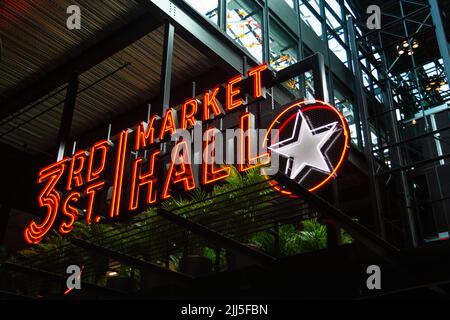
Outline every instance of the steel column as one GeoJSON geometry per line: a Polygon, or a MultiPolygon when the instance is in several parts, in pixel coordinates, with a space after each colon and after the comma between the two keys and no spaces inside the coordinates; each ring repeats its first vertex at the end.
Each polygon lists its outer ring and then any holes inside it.
{"type": "Polygon", "coordinates": [[[312,69],[314,85],[314,91],[315,98],[328,102],[330,101],[330,97],[327,84],[327,78],[324,57],[321,53],[316,53],[312,58],[312,69]]]}
{"type": "Polygon", "coordinates": [[[269,24],[269,14],[268,1],[264,1],[263,10],[263,22],[262,26],[263,40],[263,52],[262,57],[263,61],[269,65],[270,67],[270,45],[269,24]]]}
{"type": "Polygon", "coordinates": [[[438,0],[428,0],[431,8],[431,13],[435,28],[436,37],[441,55],[443,59],[445,73],[448,81],[450,81],[450,58],[449,49],[450,51],[449,45],[443,23],[441,13],[438,2],[438,0]]]}
{"type": "MultiPolygon", "coordinates": [[[[385,82],[385,88],[383,89],[385,109],[389,111],[388,119],[392,134],[393,142],[395,144],[394,151],[394,161],[402,168],[404,165],[400,147],[400,136],[395,115],[394,103],[392,95],[392,90],[390,84],[390,80],[387,71],[387,62],[384,52],[381,55],[381,65],[383,72],[382,76],[385,82]]],[[[406,209],[406,216],[405,218],[406,226],[409,232],[409,239],[407,239],[409,243],[412,247],[416,247],[418,244],[417,232],[415,227],[413,206],[409,190],[407,177],[405,171],[400,171],[400,180],[403,191],[403,198],[406,209]]]]}
{"type": "Polygon", "coordinates": [[[347,26],[349,34],[350,48],[355,79],[355,92],[357,100],[358,110],[360,114],[365,145],[364,146],[364,152],[368,162],[369,168],[369,182],[372,201],[372,205],[377,231],[382,238],[386,237],[385,229],[382,214],[383,209],[382,207],[381,200],[376,178],[375,177],[375,169],[374,160],[372,154],[373,147],[372,146],[368,109],[367,102],[364,91],[363,82],[359,58],[358,47],[355,34],[353,17],[349,16],[347,18],[347,26]]]}
{"type": "Polygon", "coordinates": [[[226,32],[227,8],[227,0],[219,0],[218,11],[218,23],[219,27],[221,30],[226,32]]]}
{"type": "Polygon", "coordinates": [[[69,81],[61,119],[59,131],[57,140],[58,146],[57,162],[63,159],[65,155],[66,146],[70,137],[71,126],[74,112],[79,83],[77,74],[73,74],[69,81]]]}
{"type": "Polygon", "coordinates": [[[168,21],[165,26],[164,43],[162,60],[161,83],[161,87],[160,92],[162,99],[162,115],[164,115],[164,112],[169,108],[170,104],[171,82],[172,70],[173,51],[174,41],[174,26],[168,21]]]}

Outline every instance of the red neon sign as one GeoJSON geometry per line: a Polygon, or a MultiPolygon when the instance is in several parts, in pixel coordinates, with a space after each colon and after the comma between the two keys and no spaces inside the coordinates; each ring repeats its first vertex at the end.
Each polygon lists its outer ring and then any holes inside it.
{"type": "MultiPolygon", "coordinates": [[[[273,129],[278,128],[278,138],[286,129],[286,127],[296,119],[301,118],[302,126],[310,126],[309,122],[313,121],[317,122],[316,126],[320,129],[326,126],[323,119],[328,118],[325,122],[329,124],[330,127],[334,127],[333,132],[330,130],[330,139],[333,135],[336,136],[332,147],[335,149],[333,158],[330,162],[328,170],[323,170],[322,174],[312,181],[307,184],[303,181],[299,182],[305,186],[311,192],[318,190],[333,179],[341,168],[347,155],[350,144],[350,134],[347,121],[337,108],[328,103],[318,100],[305,100],[307,101],[296,102],[288,106],[272,121],[264,138],[263,147],[267,147],[270,143],[269,134],[273,129]]],[[[273,185],[275,189],[288,196],[296,197],[294,194],[271,181],[268,182],[273,185]]],[[[322,153],[325,146],[321,146],[318,151],[322,153]]],[[[329,151],[332,148],[328,146],[329,151]]]]}
{"type": "MultiPolygon", "coordinates": [[[[38,183],[42,188],[38,196],[39,207],[46,209],[46,214],[41,223],[31,222],[24,232],[24,237],[28,243],[38,243],[51,229],[57,220],[59,225],[55,226],[63,235],[72,231],[74,222],[83,215],[87,224],[98,223],[102,217],[112,219],[117,218],[124,212],[135,212],[142,206],[154,204],[169,198],[175,193],[193,190],[199,185],[208,185],[222,181],[230,175],[231,168],[230,164],[220,166],[216,162],[217,141],[215,134],[218,130],[210,126],[204,133],[203,150],[200,154],[203,158],[198,176],[192,165],[191,158],[192,151],[189,142],[175,136],[177,129],[198,128],[202,121],[211,122],[211,118],[223,115],[227,112],[242,110],[249,96],[255,101],[264,96],[265,89],[262,85],[262,77],[268,66],[263,64],[249,70],[246,76],[240,75],[231,78],[225,86],[218,85],[204,93],[202,99],[190,98],[184,101],[178,114],[174,108],[167,109],[162,119],[155,115],[151,116],[149,122],[141,122],[131,129],[122,130],[113,141],[101,140],[88,149],[78,151],[72,156],[44,168],[39,172],[38,183]],[[166,150],[169,138],[174,139],[174,147],[170,150],[166,150]],[[166,155],[172,155],[167,163],[162,158],[166,155]],[[254,88],[250,94],[241,88],[254,88]],[[219,100],[223,95],[225,110],[219,100]],[[59,213],[62,219],[57,219],[59,213]]],[[[244,111],[239,118],[238,126],[240,130],[237,139],[238,161],[238,170],[242,172],[269,163],[271,152],[260,152],[258,144],[262,144],[262,148],[267,147],[268,135],[260,142],[251,132],[255,127],[253,114],[244,111]]],[[[341,114],[333,107],[324,103],[316,107],[304,102],[289,106],[279,114],[268,128],[268,132],[280,123],[279,133],[282,137],[290,126],[288,122],[294,118],[287,114],[301,107],[305,114],[319,110],[327,110],[338,119],[344,131],[344,148],[341,159],[337,163],[333,163],[333,171],[309,190],[317,190],[331,179],[342,165],[349,139],[349,135],[345,120],[341,114]]],[[[317,137],[310,133],[311,141],[325,134],[318,133],[317,137]]],[[[287,190],[283,190],[278,187],[285,195],[294,196],[287,190]]],[[[284,146],[277,151],[290,148],[284,146]]]]}

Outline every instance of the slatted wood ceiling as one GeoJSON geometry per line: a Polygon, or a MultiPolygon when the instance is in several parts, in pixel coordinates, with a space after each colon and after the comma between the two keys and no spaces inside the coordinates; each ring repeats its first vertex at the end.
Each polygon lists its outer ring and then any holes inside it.
{"type": "MultiPolygon", "coordinates": [[[[5,54],[0,64],[0,98],[8,93],[21,88],[35,77],[51,63],[57,64],[82,47],[92,44],[95,40],[95,34],[128,20],[127,11],[132,17],[137,9],[135,1],[78,1],[82,9],[83,28],[76,38],[68,37],[65,22],[47,12],[67,7],[65,1],[39,1],[27,2],[19,1],[25,7],[26,17],[9,17],[6,26],[14,25],[7,37],[2,37],[5,54]]],[[[80,75],[79,95],[77,99],[72,128],[72,134],[76,136],[115,116],[138,106],[159,93],[163,36],[163,26],[80,75]]],[[[0,141],[32,154],[45,153],[55,147],[61,113],[66,91],[63,86],[54,91],[54,95],[41,102],[36,101],[0,123],[0,141]]],[[[175,86],[211,68],[212,64],[205,56],[176,34],[174,50],[172,84],[175,86]]],[[[5,12],[5,2],[0,2],[0,13],[5,12]]],[[[11,6],[10,1],[6,1],[6,7],[11,6]]],[[[64,8],[61,16],[66,17],[64,8]]]]}

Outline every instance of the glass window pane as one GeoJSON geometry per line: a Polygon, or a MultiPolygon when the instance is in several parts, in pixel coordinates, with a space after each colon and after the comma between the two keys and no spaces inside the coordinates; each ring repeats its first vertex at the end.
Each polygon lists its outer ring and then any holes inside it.
{"type": "Polygon", "coordinates": [[[331,9],[338,17],[342,19],[342,11],[339,3],[338,0],[327,0],[326,2],[331,9]]]}
{"type": "Polygon", "coordinates": [[[280,70],[284,68],[297,62],[298,61],[297,48],[297,44],[295,40],[284,31],[279,25],[279,24],[271,19],[270,22],[269,36],[270,38],[270,66],[276,70],[280,70]]]}
{"type": "Polygon", "coordinates": [[[257,5],[254,1],[246,0],[232,0],[228,2],[227,9],[227,32],[235,41],[248,50],[250,54],[260,62],[262,62],[262,11],[259,5],[257,5]]]}
{"type": "Polygon", "coordinates": [[[341,45],[339,41],[334,38],[336,37],[330,36],[328,42],[329,49],[345,64],[348,66],[348,62],[346,49],[341,45]]]}
{"type": "Polygon", "coordinates": [[[326,17],[327,23],[336,33],[337,31],[342,29],[342,25],[328,9],[327,7],[326,10],[326,17]]]}
{"type": "Polygon", "coordinates": [[[218,1],[220,0],[184,0],[197,11],[208,18],[209,19],[216,24],[218,24],[218,1]]]}
{"type": "Polygon", "coordinates": [[[352,7],[347,0],[344,0],[344,4],[349,13],[355,18],[356,18],[356,15],[353,10],[352,7]]]}

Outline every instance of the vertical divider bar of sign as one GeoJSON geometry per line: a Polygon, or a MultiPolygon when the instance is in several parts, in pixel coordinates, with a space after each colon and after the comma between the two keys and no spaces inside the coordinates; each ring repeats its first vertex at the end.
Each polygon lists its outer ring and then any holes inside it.
{"type": "Polygon", "coordinates": [[[128,130],[125,130],[120,133],[118,142],[117,147],[117,153],[115,166],[114,181],[111,203],[110,214],[110,218],[117,217],[119,214],[121,197],[122,195],[122,187],[124,171],[124,165],[126,156],[127,148],[128,134],[128,130]]]}

